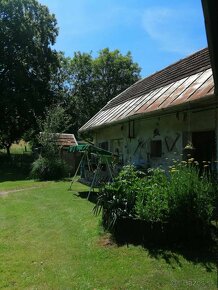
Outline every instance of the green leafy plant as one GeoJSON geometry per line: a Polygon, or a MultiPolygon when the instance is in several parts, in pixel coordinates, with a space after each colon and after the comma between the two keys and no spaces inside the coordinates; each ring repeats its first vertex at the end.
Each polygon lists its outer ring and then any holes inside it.
{"type": "Polygon", "coordinates": [[[147,175],[141,175],[132,165],[124,166],[123,168],[113,183],[107,184],[101,188],[94,211],[97,214],[103,211],[103,223],[108,228],[112,228],[115,226],[117,219],[121,218],[138,219],[144,221],[149,225],[168,225],[171,229],[178,230],[182,233],[186,231],[200,233],[205,233],[210,226],[214,209],[215,199],[215,188],[212,182],[209,171],[204,170],[201,176],[197,163],[192,158],[187,162],[180,162],[174,161],[174,164],[167,173],[162,168],[150,169],[147,175]]]}
{"type": "Polygon", "coordinates": [[[143,181],[144,185],[142,190],[138,194],[136,198],[136,202],[135,207],[137,217],[144,220],[152,223],[155,222],[162,222],[166,221],[169,215],[168,191],[168,180],[164,170],[158,168],[149,170],[149,176],[143,181]]]}
{"type": "Polygon", "coordinates": [[[113,183],[107,184],[103,186],[100,190],[97,201],[96,205],[94,208],[94,213],[99,214],[103,208],[103,219],[104,225],[108,228],[112,228],[115,224],[117,218],[124,217],[133,217],[135,214],[135,201],[137,194],[141,189],[141,184],[139,176],[138,178],[139,172],[136,171],[135,167],[131,165],[126,165],[128,166],[124,166],[120,173],[113,183]]]}
{"type": "Polygon", "coordinates": [[[215,188],[212,182],[210,174],[205,168],[202,174],[200,176],[200,171],[197,163],[195,163],[193,159],[189,159],[188,162],[179,163],[174,165],[170,170],[169,195],[170,214],[170,218],[174,223],[190,225],[197,222],[205,226],[210,223],[212,216],[214,208],[215,188]]]}
{"type": "Polygon", "coordinates": [[[41,147],[41,151],[38,159],[33,162],[32,167],[31,175],[34,179],[43,180],[55,180],[60,179],[66,176],[67,170],[67,166],[65,162],[61,159],[60,154],[60,147],[57,142],[59,134],[59,132],[64,132],[68,128],[70,120],[68,115],[66,114],[64,109],[60,106],[56,106],[47,110],[47,115],[45,120],[38,119],[40,127],[42,131],[38,137],[38,142],[41,147]]]}
{"type": "Polygon", "coordinates": [[[67,171],[67,167],[66,165],[61,159],[57,158],[51,158],[51,159],[40,156],[37,160],[33,163],[31,173],[31,177],[37,180],[57,180],[62,178],[66,176],[67,171]]]}

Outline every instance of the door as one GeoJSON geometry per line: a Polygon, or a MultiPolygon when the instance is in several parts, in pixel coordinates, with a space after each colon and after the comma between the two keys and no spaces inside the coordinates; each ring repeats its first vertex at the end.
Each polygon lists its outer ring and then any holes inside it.
{"type": "Polygon", "coordinates": [[[208,161],[212,163],[216,160],[216,142],[215,131],[204,131],[200,132],[193,132],[192,135],[192,141],[194,148],[195,148],[193,157],[198,161],[201,167],[203,166],[203,161],[208,161]]]}

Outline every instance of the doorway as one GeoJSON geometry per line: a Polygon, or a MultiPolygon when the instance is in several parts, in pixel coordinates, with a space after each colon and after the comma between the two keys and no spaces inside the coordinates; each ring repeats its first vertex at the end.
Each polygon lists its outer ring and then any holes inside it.
{"type": "Polygon", "coordinates": [[[203,161],[207,161],[211,162],[213,168],[214,162],[216,159],[216,140],[215,131],[203,131],[201,132],[193,132],[192,135],[192,142],[195,149],[194,152],[193,156],[199,163],[202,168],[203,162],[203,161]]]}

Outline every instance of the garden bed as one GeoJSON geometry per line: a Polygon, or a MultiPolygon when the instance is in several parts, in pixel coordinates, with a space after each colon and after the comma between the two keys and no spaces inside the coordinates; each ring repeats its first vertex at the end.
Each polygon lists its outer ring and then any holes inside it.
{"type": "Polygon", "coordinates": [[[115,238],[119,242],[129,242],[143,244],[157,244],[162,245],[178,243],[183,244],[203,243],[210,241],[213,228],[211,223],[214,218],[217,189],[207,171],[200,175],[199,169],[191,158],[190,162],[174,163],[167,175],[165,171],[159,168],[151,169],[148,175],[141,176],[141,172],[138,172],[132,165],[125,166],[113,183],[105,184],[99,191],[96,205],[93,211],[97,214],[103,211],[103,224],[106,229],[112,232],[115,238]]]}

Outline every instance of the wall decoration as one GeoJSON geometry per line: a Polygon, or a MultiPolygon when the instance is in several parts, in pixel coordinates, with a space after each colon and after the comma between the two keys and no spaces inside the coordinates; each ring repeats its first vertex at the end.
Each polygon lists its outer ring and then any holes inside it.
{"type": "Polygon", "coordinates": [[[138,144],[134,152],[134,156],[137,152],[137,151],[144,147],[144,146],[146,143],[146,141],[141,138],[138,140],[138,144]]]}
{"type": "Polygon", "coordinates": [[[153,138],[158,137],[156,136],[160,136],[160,133],[158,128],[156,128],[155,130],[154,128],[153,134],[153,138]]]}
{"type": "Polygon", "coordinates": [[[170,137],[166,136],[165,138],[165,142],[168,152],[172,152],[180,136],[180,134],[178,133],[176,133],[176,138],[174,140],[170,137]]]}

